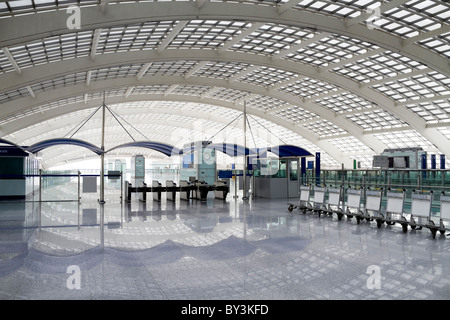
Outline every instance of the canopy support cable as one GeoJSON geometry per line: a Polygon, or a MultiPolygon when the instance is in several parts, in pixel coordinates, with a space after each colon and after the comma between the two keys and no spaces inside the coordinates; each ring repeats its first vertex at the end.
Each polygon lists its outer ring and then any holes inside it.
{"type": "Polygon", "coordinates": [[[87,122],[99,111],[102,106],[99,106],[92,114],[87,117],[87,119],[83,120],[80,126],[80,123],[68,132],[64,137],[68,136],[70,132],[79,126],[79,128],[68,138],[72,138],[87,122]]]}

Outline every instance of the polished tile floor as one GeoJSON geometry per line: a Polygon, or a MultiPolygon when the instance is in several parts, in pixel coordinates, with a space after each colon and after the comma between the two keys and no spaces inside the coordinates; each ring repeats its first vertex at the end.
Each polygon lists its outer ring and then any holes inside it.
{"type": "Polygon", "coordinates": [[[438,233],[434,240],[427,229],[403,232],[399,225],[377,227],[376,223],[364,221],[358,225],[354,219],[338,221],[336,216],[319,216],[295,210],[289,215],[286,200],[251,199],[247,201],[228,195],[227,201],[211,198],[206,201],[167,201],[164,196],[160,203],[150,200],[145,204],[135,199],[126,206],[115,200],[107,200],[103,207],[96,200],[87,198],[80,202],[48,202],[0,203],[0,299],[62,299],[75,300],[119,299],[184,300],[189,299],[220,300],[299,300],[304,299],[327,300],[409,300],[450,299],[450,239],[438,233]]]}

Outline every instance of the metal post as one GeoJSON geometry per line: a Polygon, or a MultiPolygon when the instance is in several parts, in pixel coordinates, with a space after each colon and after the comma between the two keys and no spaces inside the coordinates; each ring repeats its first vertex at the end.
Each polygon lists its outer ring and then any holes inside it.
{"type": "Polygon", "coordinates": [[[39,169],[39,218],[38,216],[39,224],[39,230],[41,230],[41,218],[42,200],[42,169],[39,169]]]}
{"type": "Polygon", "coordinates": [[[247,169],[247,164],[246,145],[246,124],[247,120],[246,109],[246,103],[244,100],[244,159],[243,182],[243,200],[247,200],[248,199],[247,194],[247,183],[246,179],[247,169]]]}
{"type": "Polygon", "coordinates": [[[101,158],[101,162],[100,183],[100,204],[104,204],[105,203],[104,198],[104,153],[105,147],[104,149],[105,131],[105,113],[106,109],[105,100],[105,93],[103,93],[102,117],[102,138],[101,151],[102,149],[101,158]]]}
{"type": "Polygon", "coordinates": [[[82,202],[81,201],[81,198],[80,193],[81,195],[80,190],[80,174],[81,174],[79,170],[78,173],[78,203],[82,202]]]}
{"type": "Polygon", "coordinates": [[[121,186],[120,201],[121,205],[122,204],[123,198],[123,172],[121,169],[121,184],[120,182],[121,186]]]}

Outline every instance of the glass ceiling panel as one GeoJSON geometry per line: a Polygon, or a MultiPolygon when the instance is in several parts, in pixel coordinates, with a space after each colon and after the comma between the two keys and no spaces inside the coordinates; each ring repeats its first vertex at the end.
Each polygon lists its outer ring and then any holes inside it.
{"type": "Polygon", "coordinates": [[[433,124],[438,123],[449,124],[450,120],[450,99],[445,99],[441,100],[437,100],[432,102],[425,102],[414,104],[404,106],[414,112],[427,122],[427,124],[433,124]]]}
{"type": "Polygon", "coordinates": [[[196,61],[191,61],[177,60],[179,61],[163,62],[156,62],[152,63],[148,69],[145,74],[146,76],[167,75],[176,75],[183,76],[191,70],[197,63],[196,61]]]}
{"type": "Polygon", "coordinates": [[[260,95],[258,95],[258,96],[252,99],[247,100],[246,105],[253,108],[265,111],[269,111],[274,108],[278,108],[283,106],[286,105],[286,102],[278,99],[260,95]]]}
{"type": "Polygon", "coordinates": [[[295,77],[295,73],[284,70],[281,70],[273,68],[262,66],[256,70],[240,78],[239,81],[245,82],[266,87],[285,81],[291,78],[295,77]]]}
{"type": "Polygon", "coordinates": [[[212,92],[209,96],[210,97],[216,99],[224,100],[233,102],[235,101],[243,98],[250,95],[250,92],[243,91],[239,90],[229,89],[223,88],[223,90],[220,90],[212,92]]]}
{"type": "Polygon", "coordinates": [[[120,26],[108,28],[102,28],[97,48],[97,54],[112,53],[125,51],[146,50],[151,50],[156,49],[161,42],[170,32],[177,23],[177,21],[156,21],[124,26],[120,26]]]}
{"type": "Polygon", "coordinates": [[[401,74],[405,74],[416,70],[420,70],[426,68],[426,66],[399,54],[390,51],[386,51],[381,54],[376,54],[370,57],[359,60],[340,67],[333,68],[332,71],[338,74],[351,79],[360,83],[369,83],[376,80],[387,79],[401,74]]]}
{"type": "Polygon", "coordinates": [[[379,47],[370,43],[338,34],[334,34],[327,37],[323,38],[318,41],[287,55],[285,58],[294,61],[308,64],[312,64],[319,67],[326,67],[331,64],[339,62],[367,52],[371,50],[378,49],[379,47]]]}
{"type": "Polygon", "coordinates": [[[369,111],[345,116],[345,118],[353,122],[357,125],[361,127],[366,131],[387,129],[403,127],[407,127],[409,125],[397,117],[385,111],[379,109],[377,110],[369,111]]]}
{"type": "MultiPolygon", "coordinates": [[[[444,56],[448,58],[450,58],[450,32],[449,32],[418,42],[419,44],[427,49],[444,56]]],[[[446,19],[450,21],[450,17],[446,19]]]]}
{"type": "Polygon", "coordinates": [[[344,153],[350,155],[354,155],[366,153],[370,153],[375,154],[371,149],[354,137],[352,136],[348,137],[339,138],[331,139],[327,140],[334,145],[340,150],[344,153]]]}
{"type": "Polygon", "coordinates": [[[285,49],[289,49],[293,45],[297,44],[306,39],[310,38],[315,35],[310,29],[281,25],[279,24],[275,25],[268,22],[253,33],[232,46],[231,50],[240,52],[244,52],[258,54],[271,55],[276,54],[285,49]]]}
{"type": "Polygon", "coordinates": [[[209,49],[217,49],[227,41],[238,35],[244,29],[252,25],[249,23],[228,21],[205,20],[192,20],[184,27],[182,31],[178,33],[174,40],[169,44],[168,49],[190,49],[194,48],[209,49]]]}
{"type": "Polygon", "coordinates": [[[329,137],[337,135],[345,134],[348,132],[327,120],[318,120],[320,121],[310,122],[312,123],[303,124],[302,126],[318,135],[320,137],[329,137]]]}
{"type": "Polygon", "coordinates": [[[306,77],[294,82],[288,84],[279,88],[280,91],[283,91],[291,94],[297,96],[307,99],[316,96],[338,90],[339,88],[333,85],[323,81],[306,77]]]}
{"type": "Polygon", "coordinates": [[[284,118],[292,122],[310,121],[310,120],[314,119],[318,119],[319,117],[318,115],[312,112],[306,110],[297,106],[289,106],[280,110],[275,112],[274,115],[284,118]]]}
{"type": "Polygon", "coordinates": [[[422,147],[426,151],[435,151],[435,146],[431,143],[415,130],[404,130],[400,131],[394,131],[382,133],[373,134],[385,144],[387,148],[397,148],[418,147],[422,147]]]}
{"type": "Polygon", "coordinates": [[[13,46],[9,47],[9,50],[20,69],[53,62],[80,57],[84,57],[90,55],[93,35],[93,31],[82,31],[84,32],[79,32],[61,35],[47,38],[22,45],[13,46]]]}
{"type": "Polygon", "coordinates": [[[376,90],[384,94],[394,100],[401,102],[426,98],[445,96],[450,94],[450,79],[434,71],[427,74],[415,76],[408,78],[371,86],[376,90]]]}
{"type": "Polygon", "coordinates": [[[408,38],[419,34],[419,32],[424,32],[431,31],[437,28],[441,27],[442,23],[448,22],[448,13],[450,10],[450,5],[447,1],[429,0],[412,0],[401,6],[396,7],[383,13],[380,20],[373,23],[384,30],[404,38],[408,38]]]}
{"type": "Polygon", "coordinates": [[[206,77],[210,77],[220,79],[227,79],[235,75],[249,67],[251,65],[244,63],[224,62],[216,61],[212,62],[209,62],[194,74],[195,76],[206,77]]]}
{"type": "Polygon", "coordinates": [[[371,108],[375,106],[370,102],[352,93],[348,92],[342,93],[326,97],[315,100],[315,104],[316,103],[324,107],[332,110],[337,113],[341,113],[358,110],[363,110],[371,108]]]}

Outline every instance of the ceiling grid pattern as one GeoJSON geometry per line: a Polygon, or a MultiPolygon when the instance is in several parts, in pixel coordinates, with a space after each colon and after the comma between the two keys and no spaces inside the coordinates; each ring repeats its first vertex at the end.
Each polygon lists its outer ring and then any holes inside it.
{"type": "MultiPolygon", "coordinates": [[[[274,123],[291,143],[313,150],[322,150],[325,164],[332,167],[356,157],[367,167],[371,167],[371,157],[381,149],[405,146],[421,146],[431,153],[443,153],[450,156],[443,146],[449,142],[450,108],[450,65],[438,62],[450,58],[450,4],[446,1],[393,0],[380,2],[375,0],[298,0],[262,1],[244,0],[235,2],[207,1],[187,1],[204,9],[214,5],[252,7],[271,14],[274,8],[280,17],[308,13],[320,21],[339,22],[350,30],[365,30],[362,34],[325,30],[292,22],[287,18],[281,23],[269,18],[258,21],[233,19],[221,12],[209,19],[199,14],[196,19],[165,18],[124,24],[97,24],[93,27],[70,31],[64,30],[3,46],[0,41],[0,108],[0,135],[19,144],[31,141],[34,137],[27,128],[44,128],[49,121],[67,120],[73,127],[80,118],[80,113],[73,119],[65,118],[62,109],[75,114],[83,110],[95,111],[95,105],[100,105],[104,93],[118,111],[135,110],[138,102],[151,116],[138,118],[148,121],[148,125],[139,124],[147,137],[154,136],[152,122],[163,120],[172,125],[182,122],[195,125],[198,113],[208,114],[208,121],[202,121],[205,130],[217,131],[242,110],[244,103],[258,122],[274,123]],[[402,44],[403,52],[392,50],[392,43],[387,40],[370,41],[372,32],[387,35],[402,44]],[[429,53],[430,59],[416,59],[410,55],[412,45],[429,53]],[[154,106],[162,106],[163,110],[176,110],[162,118],[154,106]],[[72,63],[76,66],[69,72],[60,66],[72,63]],[[180,51],[180,58],[171,58],[170,53],[180,51]],[[150,56],[146,62],[143,58],[147,52],[150,56]]],[[[126,10],[138,5],[139,1],[109,1],[106,5],[94,0],[83,1],[19,0],[0,2],[0,22],[47,14],[54,9],[64,10],[70,5],[76,5],[83,10],[96,6],[106,14],[116,6],[122,6],[126,10]]],[[[181,12],[186,1],[153,1],[145,3],[166,6],[181,12]]],[[[110,132],[115,140],[122,143],[128,142],[129,136],[110,132]]],[[[124,119],[132,124],[136,118],[128,111],[124,119]]],[[[60,129],[44,135],[58,137],[60,129]]],[[[178,147],[187,141],[169,141],[178,147]]],[[[261,143],[267,143],[267,139],[256,138],[261,143]]],[[[46,165],[57,164],[52,158],[46,165]]]]}

